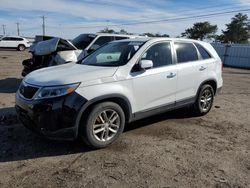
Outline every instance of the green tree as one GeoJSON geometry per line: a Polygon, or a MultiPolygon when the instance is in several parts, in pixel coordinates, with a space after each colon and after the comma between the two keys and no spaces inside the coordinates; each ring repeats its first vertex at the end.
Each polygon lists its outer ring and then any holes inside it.
{"type": "Polygon", "coordinates": [[[250,22],[247,15],[241,14],[243,13],[238,13],[231,19],[231,23],[225,25],[227,27],[225,31],[222,31],[223,34],[222,41],[226,43],[230,42],[235,43],[247,43],[250,36],[250,22]]]}
{"type": "Polygon", "coordinates": [[[126,30],[122,29],[119,31],[119,34],[129,34],[126,30]]]}
{"type": "Polygon", "coordinates": [[[128,33],[126,30],[122,29],[120,31],[116,31],[112,29],[110,29],[107,27],[105,28],[104,29],[99,31],[101,33],[106,33],[119,34],[123,34],[128,35],[132,33],[128,33]]]}
{"type": "Polygon", "coordinates": [[[100,33],[117,33],[112,29],[110,29],[107,27],[102,30],[100,30],[100,33]]]}
{"type": "Polygon", "coordinates": [[[187,37],[187,38],[203,40],[207,38],[207,39],[216,37],[215,36],[215,32],[216,33],[218,29],[217,25],[212,25],[208,22],[196,22],[198,23],[194,23],[193,27],[187,29],[180,35],[183,37],[187,37]]]}
{"type": "Polygon", "coordinates": [[[146,32],[148,33],[143,33],[143,35],[145,35],[149,37],[169,37],[169,35],[165,34],[156,33],[152,33],[146,32]]]}

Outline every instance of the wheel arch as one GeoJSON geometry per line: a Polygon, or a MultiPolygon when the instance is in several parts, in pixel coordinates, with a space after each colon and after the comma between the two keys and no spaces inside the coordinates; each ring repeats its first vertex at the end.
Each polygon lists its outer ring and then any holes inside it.
{"type": "Polygon", "coordinates": [[[19,49],[19,46],[24,46],[26,50],[26,48],[27,48],[25,44],[21,43],[20,42],[17,46],[17,49],[19,49]]]}
{"type": "Polygon", "coordinates": [[[197,91],[196,95],[197,97],[202,86],[206,84],[210,85],[213,89],[214,91],[214,95],[216,95],[217,89],[217,81],[214,79],[210,79],[203,81],[200,85],[197,91]]]}
{"type": "Polygon", "coordinates": [[[117,104],[123,109],[125,116],[125,118],[126,122],[130,122],[130,121],[132,118],[132,110],[131,105],[127,97],[124,96],[119,94],[111,94],[109,95],[101,96],[88,101],[88,102],[83,105],[77,116],[76,122],[77,134],[78,136],[78,132],[81,121],[86,117],[85,114],[87,115],[93,106],[99,103],[106,102],[113,102],[117,104]]]}

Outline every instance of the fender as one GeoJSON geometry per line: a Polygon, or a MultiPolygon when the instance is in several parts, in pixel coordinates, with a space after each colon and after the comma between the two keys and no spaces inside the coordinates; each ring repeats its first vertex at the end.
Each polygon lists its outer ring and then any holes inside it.
{"type": "Polygon", "coordinates": [[[105,95],[98,97],[97,97],[86,102],[82,107],[80,111],[77,116],[76,122],[75,123],[76,133],[78,136],[78,132],[80,123],[82,116],[87,108],[89,107],[95,103],[102,102],[102,101],[119,99],[125,102],[126,107],[127,107],[126,111],[124,111],[125,115],[127,116],[126,119],[127,122],[130,122],[132,118],[132,110],[131,105],[128,99],[128,98],[123,95],[119,94],[107,94],[109,95],[105,95]]]}
{"type": "Polygon", "coordinates": [[[217,92],[217,81],[215,79],[211,78],[212,79],[208,79],[202,82],[199,87],[196,93],[196,99],[199,93],[200,89],[202,86],[203,85],[208,82],[212,82],[210,81],[215,82],[216,86],[215,90],[214,91],[214,96],[217,92]]]}

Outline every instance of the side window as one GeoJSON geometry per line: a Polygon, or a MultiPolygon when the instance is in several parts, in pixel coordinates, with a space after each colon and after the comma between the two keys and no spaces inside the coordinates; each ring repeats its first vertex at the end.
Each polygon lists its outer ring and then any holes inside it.
{"type": "Polygon", "coordinates": [[[192,43],[185,43],[179,42],[175,42],[175,46],[177,58],[178,63],[184,63],[192,61],[194,61],[198,60],[198,56],[197,51],[195,47],[192,43]]]}
{"type": "Polygon", "coordinates": [[[117,37],[116,35],[115,40],[119,40],[128,39],[128,37],[117,37]]]}
{"type": "Polygon", "coordinates": [[[168,65],[172,64],[172,57],[171,50],[171,46],[169,42],[165,42],[163,43],[159,43],[152,46],[144,53],[141,59],[144,60],[152,60],[153,64],[153,67],[159,67],[168,65]]]}
{"type": "Polygon", "coordinates": [[[93,51],[97,49],[106,43],[107,43],[113,40],[113,37],[109,36],[102,36],[104,37],[99,37],[90,48],[91,51],[93,51]]]}
{"type": "Polygon", "coordinates": [[[6,37],[2,38],[2,41],[10,41],[9,38],[10,37],[6,37]]]}
{"type": "Polygon", "coordinates": [[[202,58],[203,59],[207,59],[211,58],[211,56],[206,50],[203,46],[197,43],[195,43],[196,47],[197,47],[200,54],[202,58]]]}
{"type": "Polygon", "coordinates": [[[17,41],[23,41],[25,39],[21,38],[14,38],[16,42],[17,41]]]}

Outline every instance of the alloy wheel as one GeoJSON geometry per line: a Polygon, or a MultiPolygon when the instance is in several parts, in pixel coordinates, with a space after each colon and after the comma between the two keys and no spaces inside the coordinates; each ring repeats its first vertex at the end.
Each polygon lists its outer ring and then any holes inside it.
{"type": "Polygon", "coordinates": [[[98,114],[98,115],[95,119],[93,126],[93,134],[95,138],[99,141],[105,142],[113,138],[117,133],[119,129],[120,125],[120,117],[118,113],[114,110],[110,109],[106,109],[108,110],[104,110],[98,114]]]}
{"type": "Polygon", "coordinates": [[[209,110],[211,108],[213,97],[212,93],[210,89],[205,89],[202,94],[200,100],[200,105],[203,111],[205,112],[209,110]]]}

